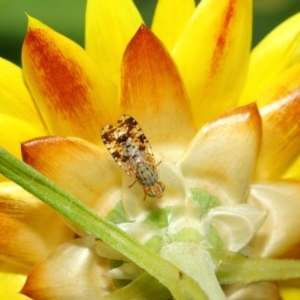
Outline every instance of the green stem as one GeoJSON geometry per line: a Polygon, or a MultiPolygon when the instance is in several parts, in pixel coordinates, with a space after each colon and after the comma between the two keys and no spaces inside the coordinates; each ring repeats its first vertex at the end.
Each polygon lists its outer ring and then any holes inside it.
{"type": "Polygon", "coordinates": [[[112,247],[126,256],[158,280],[169,289],[175,299],[198,299],[196,300],[206,299],[206,297],[197,283],[181,271],[171,263],[156,254],[125,233],[115,225],[97,214],[71,195],[57,186],[52,182],[28,165],[13,156],[4,149],[0,147],[0,172],[5,176],[20,185],[26,190],[50,206],[61,214],[98,237],[112,247]]]}
{"type": "Polygon", "coordinates": [[[214,260],[219,264],[217,272],[217,277],[220,284],[229,284],[238,282],[243,283],[247,283],[261,281],[274,281],[291,279],[296,278],[300,278],[300,261],[298,260],[279,259],[261,258],[250,258],[229,251],[219,249],[209,250],[214,260]]]}

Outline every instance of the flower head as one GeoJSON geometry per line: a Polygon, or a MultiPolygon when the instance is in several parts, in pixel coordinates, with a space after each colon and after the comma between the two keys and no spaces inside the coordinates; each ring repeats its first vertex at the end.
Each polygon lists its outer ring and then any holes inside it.
{"type": "MultiPolygon", "coordinates": [[[[180,1],[174,7],[174,15],[179,15],[178,22],[165,22],[165,8],[169,1],[159,1],[153,23],[153,32],[143,25],[140,15],[130,1],[124,1],[121,8],[113,2],[91,1],[87,2],[86,50],[37,21],[29,17],[29,29],[24,41],[22,53],[23,71],[28,90],[21,80],[20,70],[2,60],[1,64],[13,75],[7,78],[17,86],[15,93],[11,91],[6,79],[2,89],[9,94],[9,99],[23,98],[19,104],[8,101],[3,112],[3,144],[14,153],[18,153],[17,143],[7,138],[8,124],[14,124],[14,130],[24,129],[19,135],[13,135],[17,141],[29,140],[22,143],[22,159],[100,214],[115,223],[124,231],[174,265],[194,280],[210,299],[221,299],[226,296],[218,283],[249,282],[249,277],[242,275],[221,275],[226,265],[222,260],[235,252],[254,257],[299,257],[295,253],[300,241],[300,234],[294,230],[300,225],[299,182],[298,162],[300,125],[298,115],[300,105],[298,76],[299,14],[285,22],[265,39],[250,55],[251,25],[251,1],[224,1],[216,6],[215,0],[202,1],[195,9],[192,1],[180,1]],[[164,196],[143,200],[144,191],[139,184],[132,185],[132,178],[120,170],[101,141],[100,129],[107,124],[115,124],[120,114],[128,114],[138,121],[153,150],[156,161],[147,159],[137,141],[129,143],[140,159],[144,159],[154,168],[165,187],[164,196]],[[17,113],[20,109],[29,111],[26,115],[17,113]],[[285,180],[293,174],[294,180],[285,180]]],[[[11,182],[2,182],[0,191],[5,230],[1,243],[3,260],[20,264],[31,270],[22,292],[32,298],[87,298],[92,299],[111,294],[126,293],[126,288],[118,290],[116,286],[132,281],[127,290],[136,292],[134,283],[143,288],[146,281],[157,287],[157,281],[129,259],[69,220],[62,221],[55,212],[11,182]],[[38,224],[49,222],[53,230],[46,230],[38,224]],[[32,250],[31,243],[38,243],[36,249],[32,250]],[[73,240],[74,232],[80,237],[73,240]],[[74,290],[74,276],[77,280],[74,290]]],[[[248,289],[262,287],[261,283],[253,286],[233,286],[224,290],[229,295],[237,290],[247,295],[248,289]]],[[[133,175],[137,170],[138,163],[130,153],[131,164],[133,175]]],[[[159,285],[157,293],[171,297],[168,290],[159,285]]],[[[273,278],[256,276],[253,281],[273,278]]],[[[261,293],[267,290],[263,285],[261,293]]]]}

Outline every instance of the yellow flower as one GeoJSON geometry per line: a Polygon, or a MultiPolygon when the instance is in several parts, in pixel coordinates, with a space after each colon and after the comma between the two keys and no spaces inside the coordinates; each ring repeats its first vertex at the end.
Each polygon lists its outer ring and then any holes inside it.
{"type": "MultiPolygon", "coordinates": [[[[122,229],[150,247],[158,247],[155,239],[159,236],[164,242],[159,251],[197,281],[202,274],[197,272],[204,264],[196,254],[196,271],[189,259],[183,260],[179,253],[188,254],[180,246],[180,234],[186,229],[198,241],[200,235],[211,245],[252,256],[263,257],[298,258],[300,208],[299,195],[299,137],[300,133],[299,112],[299,60],[300,14],[288,20],[271,33],[250,55],[251,27],[251,0],[202,1],[195,9],[193,1],[160,1],[156,9],[152,28],[155,35],[145,27],[139,13],[130,1],[105,1],[88,0],[86,22],[86,51],[31,17],[22,52],[23,72],[28,89],[23,82],[20,69],[0,59],[2,100],[4,104],[1,108],[1,145],[20,157],[19,142],[35,138],[22,144],[22,155],[24,160],[100,214],[120,223],[122,229]],[[104,147],[100,138],[101,128],[107,124],[115,124],[119,115],[125,113],[138,120],[154,150],[160,178],[167,187],[161,199],[143,199],[143,189],[137,184],[128,189],[132,182],[128,176],[120,170],[104,147]],[[168,215],[168,226],[153,230],[149,216],[158,211],[163,216],[168,215]],[[168,244],[164,231],[176,242],[168,244]],[[119,206],[122,199],[123,213],[115,208],[119,206]],[[282,178],[294,178],[293,182],[282,178]],[[172,14],[167,13],[172,6],[172,14]]],[[[35,299],[40,299],[41,293],[52,299],[68,294],[71,299],[98,298],[116,289],[109,278],[134,279],[143,271],[98,241],[96,256],[94,238],[88,236],[84,230],[66,220],[62,221],[55,212],[11,182],[3,181],[1,185],[1,221],[0,258],[5,262],[23,265],[19,273],[27,274],[35,263],[22,292],[35,299]],[[122,267],[110,270],[110,258],[127,261],[122,267]],[[74,240],[74,232],[82,237],[74,240]]],[[[242,292],[245,298],[253,287],[264,295],[272,296],[270,290],[275,285],[271,282],[242,286],[230,285],[225,290],[227,296],[242,292]]],[[[221,288],[212,295],[223,295],[221,288]]],[[[7,276],[4,271],[1,278],[6,281],[7,276]]],[[[187,251],[198,250],[198,246],[187,251]]],[[[11,267],[7,263],[2,269],[11,267]]],[[[19,276],[22,282],[26,276],[19,276]]]]}

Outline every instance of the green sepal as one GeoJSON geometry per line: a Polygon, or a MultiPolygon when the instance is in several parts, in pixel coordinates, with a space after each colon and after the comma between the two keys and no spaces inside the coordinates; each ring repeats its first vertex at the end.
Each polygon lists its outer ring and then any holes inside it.
{"type": "Polygon", "coordinates": [[[209,210],[213,208],[221,205],[221,204],[220,200],[216,197],[212,195],[205,191],[198,188],[191,188],[192,196],[193,200],[198,202],[198,203],[200,207],[200,211],[201,215],[198,217],[201,218],[206,214],[207,214],[209,210]]]}
{"type": "Polygon", "coordinates": [[[106,219],[110,221],[115,224],[125,223],[128,222],[128,221],[125,214],[123,206],[121,199],[112,211],[110,211],[106,217],[106,219]]]}
{"type": "Polygon", "coordinates": [[[151,228],[155,228],[160,229],[168,227],[169,223],[169,216],[172,210],[172,208],[170,207],[165,207],[167,208],[153,210],[147,217],[143,223],[151,228]]]}

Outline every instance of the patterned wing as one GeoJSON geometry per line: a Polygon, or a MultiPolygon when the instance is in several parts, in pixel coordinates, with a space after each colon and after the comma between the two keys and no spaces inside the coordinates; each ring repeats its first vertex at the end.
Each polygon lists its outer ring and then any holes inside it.
{"type": "Polygon", "coordinates": [[[114,159],[121,168],[129,175],[135,177],[137,160],[141,158],[146,161],[152,165],[156,165],[155,164],[153,153],[150,145],[141,128],[137,122],[134,118],[128,115],[121,115],[118,120],[116,127],[112,125],[107,125],[102,128],[101,136],[104,144],[114,159]]]}
{"type": "Polygon", "coordinates": [[[122,144],[118,142],[117,127],[111,125],[107,125],[102,128],[101,136],[104,144],[112,156],[119,166],[123,168],[123,164],[126,163],[127,158],[124,155],[123,151],[122,144]]]}
{"type": "Polygon", "coordinates": [[[163,192],[165,188],[163,183],[158,180],[158,175],[156,169],[155,161],[151,146],[138,123],[134,118],[128,115],[121,115],[117,122],[117,126],[107,125],[102,128],[101,136],[104,144],[118,165],[130,176],[135,177],[135,182],[138,181],[143,187],[145,195],[144,199],[145,201],[146,196],[155,197],[159,198],[163,196],[163,192]]]}
{"type": "Polygon", "coordinates": [[[147,161],[152,164],[156,164],[155,163],[153,152],[149,142],[146,137],[137,121],[132,117],[128,115],[123,115],[119,117],[117,126],[121,131],[126,132],[127,136],[127,138],[131,138],[131,143],[137,146],[141,156],[147,161]]]}

